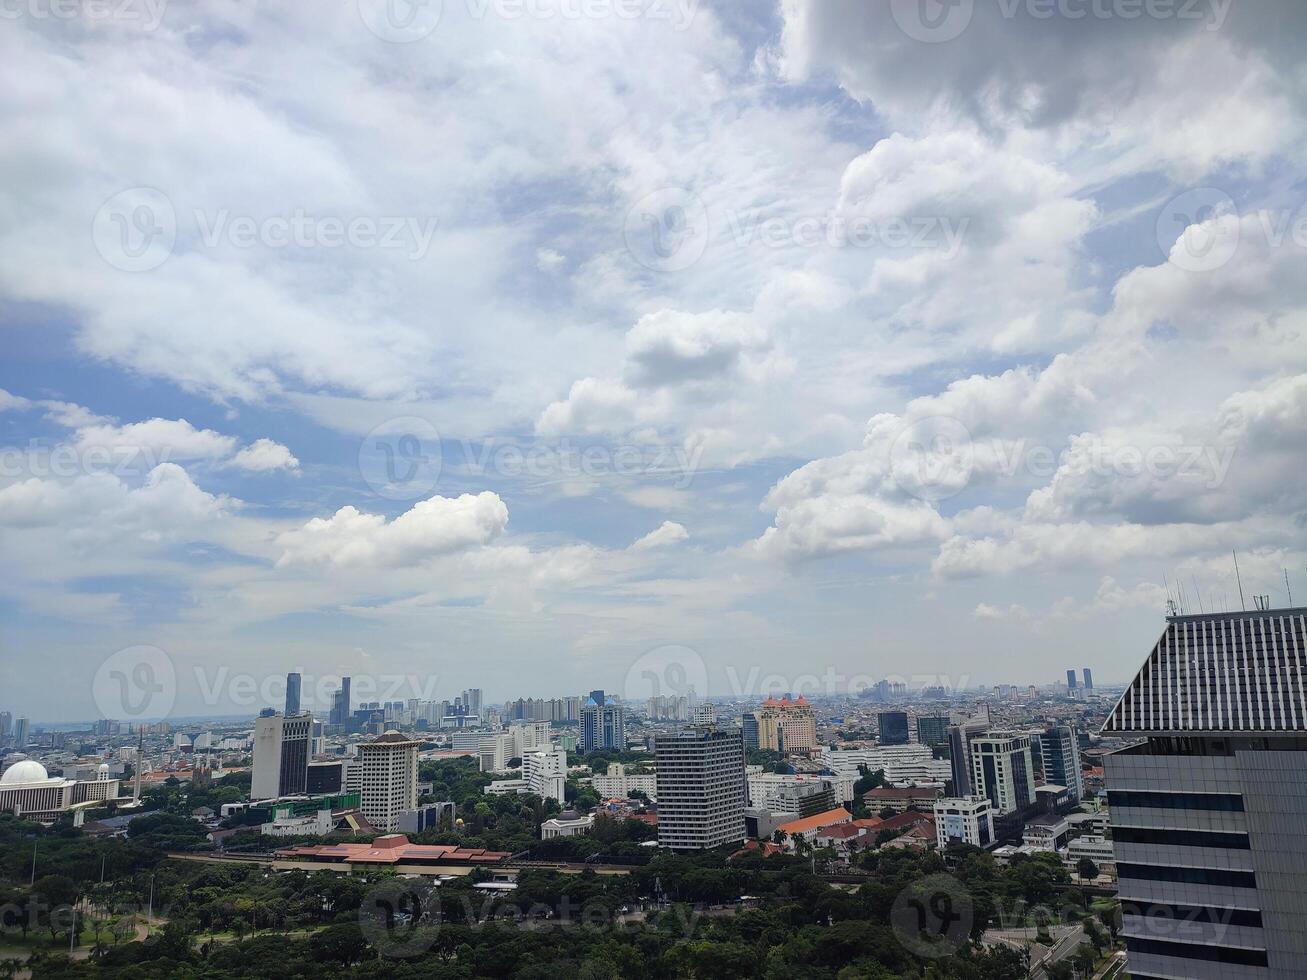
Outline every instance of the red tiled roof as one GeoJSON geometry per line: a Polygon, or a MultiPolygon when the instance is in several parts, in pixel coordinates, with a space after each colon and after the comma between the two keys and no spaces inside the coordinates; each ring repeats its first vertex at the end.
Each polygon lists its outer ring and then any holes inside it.
{"type": "Polygon", "coordinates": [[[750,840],[739,850],[731,854],[727,859],[730,860],[751,853],[759,853],[764,857],[768,857],[782,853],[783,849],[779,845],[769,842],[762,842],[754,840],[750,840]]]}
{"type": "Polygon", "coordinates": [[[893,831],[926,823],[935,824],[933,815],[919,812],[908,811],[883,821],[877,830],[884,830],[893,831]]]}
{"type": "Polygon", "coordinates": [[[778,829],[788,834],[798,834],[850,820],[852,815],[842,807],[834,809],[779,825],[778,829]]]}
{"type": "Polygon", "coordinates": [[[301,858],[363,864],[427,863],[461,863],[484,864],[498,863],[510,856],[508,852],[489,851],[479,848],[465,848],[449,845],[412,845],[404,834],[379,836],[371,843],[345,843],[295,846],[277,851],[277,856],[288,858],[301,858]]]}

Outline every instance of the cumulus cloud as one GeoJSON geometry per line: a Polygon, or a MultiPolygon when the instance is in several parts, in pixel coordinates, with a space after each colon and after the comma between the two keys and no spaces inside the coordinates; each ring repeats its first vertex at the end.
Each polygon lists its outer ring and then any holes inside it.
{"type": "Polygon", "coordinates": [[[295,470],[299,469],[299,461],[286,446],[266,438],[261,438],[237,452],[230,461],[231,466],[253,472],[264,472],[282,469],[295,470]]]}
{"type": "Polygon", "coordinates": [[[477,494],[464,494],[456,498],[437,496],[416,503],[411,509],[388,522],[384,516],[364,513],[351,506],[342,507],[329,518],[315,518],[299,528],[280,535],[277,542],[281,552],[277,566],[313,565],[333,567],[365,567],[396,568],[418,565],[437,557],[484,546],[504,532],[508,518],[507,507],[497,494],[488,491],[477,494]]]}
{"type": "Polygon", "coordinates": [[[664,521],[659,527],[640,538],[630,546],[631,550],[647,550],[665,547],[676,544],[687,539],[689,535],[688,531],[682,524],[671,521],[664,521]]]}

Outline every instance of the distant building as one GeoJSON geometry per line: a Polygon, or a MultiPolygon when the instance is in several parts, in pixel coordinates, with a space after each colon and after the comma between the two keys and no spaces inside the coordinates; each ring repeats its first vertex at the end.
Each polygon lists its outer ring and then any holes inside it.
{"type": "Polygon", "coordinates": [[[403,833],[419,833],[429,830],[436,831],[453,830],[457,816],[457,808],[455,802],[447,801],[424,805],[410,810],[403,810],[398,814],[397,829],[403,833]]]}
{"type": "Polygon", "coordinates": [[[417,808],[418,795],[417,791],[418,751],[421,743],[407,738],[396,731],[388,731],[372,741],[358,744],[358,760],[348,771],[348,789],[359,793],[361,810],[369,822],[380,830],[389,832],[397,829],[400,812],[417,808]]]}
{"type": "Polygon", "coordinates": [[[581,734],[581,751],[585,753],[600,749],[621,751],[627,749],[624,707],[600,690],[594,690],[582,706],[580,722],[581,734]]]}
{"type": "Polygon", "coordinates": [[[334,760],[322,762],[310,762],[307,767],[305,793],[312,795],[338,793],[344,789],[344,760],[334,760]]]}
{"type": "Polygon", "coordinates": [[[910,744],[898,746],[880,746],[864,749],[835,750],[825,746],[820,750],[819,761],[826,768],[835,773],[858,778],[864,768],[870,773],[883,772],[886,783],[897,784],[937,783],[942,785],[949,778],[950,765],[947,761],[934,759],[932,751],[926,745],[910,744]]]}
{"type": "Polygon", "coordinates": [[[817,776],[805,776],[758,773],[748,775],[746,780],[750,807],[781,815],[788,819],[795,819],[831,810],[846,801],[838,798],[830,779],[817,776]]]}
{"type": "Polygon", "coordinates": [[[920,744],[928,746],[932,748],[948,744],[948,730],[950,721],[947,715],[934,715],[932,716],[920,716],[916,718],[917,739],[920,744]]]}
{"type": "Polygon", "coordinates": [[[608,799],[613,798],[626,799],[632,792],[639,791],[651,798],[656,798],[656,775],[652,773],[633,773],[628,771],[628,767],[620,763],[610,763],[607,769],[606,775],[595,774],[590,781],[601,798],[608,799]]]}
{"type": "Polygon", "coordinates": [[[792,852],[795,848],[795,841],[800,838],[810,843],[815,840],[819,832],[827,828],[850,823],[853,819],[852,814],[841,807],[802,818],[782,824],[777,829],[787,837],[782,845],[792,852]]]}
{"type": "Polygon", "coordinates": [[[1066,671],[1067,684],[1068,690],[1075,690],[1077,687],[1077,679],[1075,670],[1073,668],[1066,671]]]}
{"type": "Polygon", "coordinates": [[[1083,679],[1083,685],[1086,691],[1093,691],[1093,686],[1092,673],[1090,668],[1086,667],[1082,669],[1083,679]]]}
{"type": "Polygon", "coordinates": [[[590,833],[594,826],[595,818],[594,813],[582,815],[572,811],[567,811],[554,818],[544,821],[540,826],[542,840],[583,835],[590,833]]]}
{"type": "Polygon", "coordinates": [[[302,678],[300,673],[292,672],[287,674],[285,705],[284,715],[289,716],[298,715],[300,711],[302,678]]]}
{"type": "Polygon", "coordinates": [[[759,734],[759,723],[757,715],[752,712],[747,712],[742,715],[742,731],[746,753],[757,751],[760,747],[759,734]]]}
{"type": "Polygon", "coordinates": [[[340,687],[334,695],[332,706],[329,716],[330,725],[345,726],[349,722],[351,715],[351,698],[350,694],[351,678],[342,676],[340,687]]]}
{"type": "Polygon", "coordinates": [[[658,804],[658,840],[663,847],[683,850],[706,849],[743,840],[745,831],[744,814],[746,795],[744,746],[741,730],[712,727],[691,727],[672,733],[660,733],[655,736],[656,780],[658,804]]]}
{"type": "Polygon", "coordinates": [[[935,800],[933,808],[939,847],[943,850],[949,843],[961,843],[984,849],[991,846],[995,840],[992,802],[985,796],[970,796],[963,798],[943,798],[935,800]]]}
{"type": "Polygon", "coordinates": [[[1051,726],[1039,735],[1041,765],[1046,782],[1065,786],[1069,790],[1073,801],[1077,802],[1084,797],[1084,785],[1081,769],[1077,734],[1075,728],[1069,725],[1051,726]]]}
{"type": "Polygon", "coordinates": [[[29,719],[21,717],[14,722],[14,744],[15,748],[21,750],[28,746],[30,735],[30,724],[29,719]]]}
{"type": "Polygon", "coordinates": [[[886,746],[908,744],[910,740],[908,714],[902,711],[888,711],[878,713],[879,743],[886,746]]]}
{"type": "Polygon", "coordinates": [[[969,719],[959,724],[950,726],[948,732],[948,740],[951,774],[952,792],[955,797],[963,797],[974,795],[979,789],[974,785],[972,776],[971,745],[974,740],[987,732],[990,722],[987,709],[983,714],[969,719]]]}
{"type": "Polygon", "coordinates": [[[118,798],[120,781],[111,775],[108,764],[99,765],[95,780],[83,781],[61,777],[51,777],[45,767],[35,760],[25,759],[13,764],[0,775],[0,812],[13,813],[37,822],[51,823],[61,814],[79,805],[118,798]]]}
{"type": "Polygon", "coordinates": [[[561,804],[564,799],[564,793],[567,771],[567,755],[563,749],[554,747],[530,749],[523,756],[523,777],[529,792],[545,799],[552,799],[561,804]]]}
{"type": "Polygon", "coordinates": [[[289,716],[274,713],[269,716],[261,716],[256,720],[253,741],[253,766],[250,796],[256,801],[306,793],[312,717],[308,714],[289,716]]]}
{"type": "Polygon", "coordinates": [[[1036,802],[1034,770],[1029,736],[1015,733],[987,733],[971,740],[972,783],[976,795],[985,795],[993,803],[996,816],[1004,816],[1018,812],[1036,802]]]}
{"type": "Polygon", "coordinates": [[[716,723],[716,708],[712,703],[704,701],[698,704],[693,708],[692,718],[694,725],[712,725],[716,723]]]}
{"type": "Polygon", "coordinates": [[[818,751],[815,716],[811,707],[802,695],[792,701],[786,696],[779,700],[769,696],[757,714],[759,729],[759,748],[772,751],[807,754],[818,751]]]}

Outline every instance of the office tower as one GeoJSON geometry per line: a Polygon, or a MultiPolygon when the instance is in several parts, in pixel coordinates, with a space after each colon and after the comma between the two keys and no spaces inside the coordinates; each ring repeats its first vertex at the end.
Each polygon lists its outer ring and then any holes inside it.
{"type": "Polygon", "coordinates": [[[482,693],[482,689],[467,689],[462,692],[462,697],[463,703],[466,709],[466,714],[480,718],[483,712],[482,693]]]}
{"type": "Polygon", "coordinates": [[[14,747],[20,750],[26,747],[28,743],[30,735],[29,726],[30,724],[28,719],[19,717],[14,724],[14,747]]]}
{"type": "Polygon", "coordinates": [[[1068,690],[1073,691],[1077,688],[1077,682],[1076,673],[1073,668],[1066,671],[1067,683],[1068,690]]]}
{"type": "Polygon", "coordinates": [[[934,812],[938,845],[942,851],[950,843],[962,843],[981,848],[988,848],[995,840],[992,803],[987,796],[970,796],[962,798],[940,798],[934,802],[934,812]]]}
{"type": "Polygon", "coordinates": [[[300,673],[292,672],[287,674],[285,706],[284,713],[288,717],[300,714],[302,677],[300,673]]]}
{"type": "Polygon", "coordinates": [[[949,726],[948,739],[951,773],[952,792],[955,797],[964,797],[975,794],[977,788],[973,786],[970,747],[973,740],[986,732],[989,727],[988,707],[984,712],[959,724],[949,726]]]}
{"type": "Polygon", "coordinates": [[[600,689],[591,692],[581,710],[581,752],[589,752],[597,749],[626,750],[624,708],[600,689]]]}
{"type": "Polygon", "coordinates": [[[918,743],[932,747],[947,744],[948,740],[949,717],[942,715],[934,716],[920,716],[916,720],[918,743]]]}
{"type": "Polygon", "coordinates": [[[340,759],[322,762],[312,762],[307,767],[307,771],[305,793],[309,795],[323,795],[340,793],[344,788],[344,763],[340,759]]]}
{"type": "Polygon", "coordinates": [[[1129,973],[1136,977],[1237,978],[1307,977],[1307,929],[1302,928],[1307,891],[1307,691],[1302,672],[1307,659],[1307,608],[1169,616],[1165,630],[1103,726],[1103,735],[1145,740],[1104,757],[1129,973]],[[1159,931],[1157,922],[1171,914],[1174,928],[1159,931]]]}
{"type": "Polygon", "coordinates": [[[351,699],[350,694],[351,678],[342,676],[340,688],[335,693],[331,710],[329,717],[329,721],[332,725],[343,726],[349,722],[351,714],[351,699]]]}
{"type": "Polygon", "coordinates": [[[878,713],[879,745],[903,745],[909,743],[909,726],[907,713],[900,711],[888,711],[878,713]]]}
{"type": "Polygon", "coordinates": [[[671,733],[660,733],[655,736],[656,781],[658,805],[658,839],[661,846],[683,850],[705,849],[741,841],[745,837],[744,812],[746,798],[745,759],[742,734],[739,729],[698,726],[671,733]]]}
{"type": "Polygon", "coordinates": [[[1084,795],[1084,788],[1076,729],[1071,725],[1052,726],[1039,734],[1040,760],[1035,766],[1044,773],[1045,782],[1065,786],[1070,790],[1073,799],[1078,802],[1084,795]]]}
{"type": "Polygon", "coordinates": [[[416,809],[417,803],[418,751],[421,743],[407,738],[396,731],[388,731],[372,741],[359,744],[357,762],[349,767],[347,774],[347,790],[360,793],[360,808],[367,819],[377,829],[392,832],[397,830],[400,812],[416,809]]]}
{"type": "Polygon", "coordinates": [[[1083,686],[1086,691],[1093,691],[1093,686],[1092,673],[1089,667],[1082,668],[1083,680],[1083,686]]]}
{"type": "Polygon", "coordinates": [[[544,799],[553,799],[561,804],[564,799],[564,794],[567,771],[567,757],[564,749],[553,747],[530,749],[522,756],[523,768],[523,777],[528,791],[544,799]]]}
{"type": "Polygon", "coordinates": [[[757,751],[759,747],[759,724],[757,715],[752,712],[747,712],[742,715],[742,733],[746,753],[757,751]]]}
{"type": "Polygon", "coordinates": [[[714,705],[709,702],[703,702],[695,706],[693,713],[693,723],[697,725],[711,725],[716,723],[716,710],[714,705]]]}
{"type": "Polygon", "coordinates": [[[12,714],[8,711],[0,711],[0,742],[9,736],[12,726],[12,714]]]}
{"type": "Polygon", "coordinates": [[[973,738],[969,749],[972,763],[971,782],[975,794],[988,797],[993,804],[996,817],[1021,812],[1036,801],[1033,763],[1030,736],[1017,733],[987,733],[973,738]]]}
{"type": "Polygon", "coordinates": [[[800,696],[792,702],[787,696],[779,700],[769,697],[757,713],[759,728],[759,748],[766,750],[807,754],[817,751],[815,715],[805,698],[800,696]]]}
{"type": "Polygon", "coordinates": [[[312,723],[312,715],[304,714],[289,717],[278,714],[259,717],[256,721],[253,739],[253,766],[250,795],[252,800],[264,800],[306,793],[307,785],[309,751],[312,723]]]}

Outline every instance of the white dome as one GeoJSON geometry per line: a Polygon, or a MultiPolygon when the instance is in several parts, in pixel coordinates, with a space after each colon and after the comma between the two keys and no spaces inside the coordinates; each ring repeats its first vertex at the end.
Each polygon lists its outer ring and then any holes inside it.
{"type": "Polygon", "coordinates": [[[13,765],[0,776],[0,784],[5,785],[46,781],[49,777],[46,768],[38,762],[31,760],[23,760],[13,765]]]}

